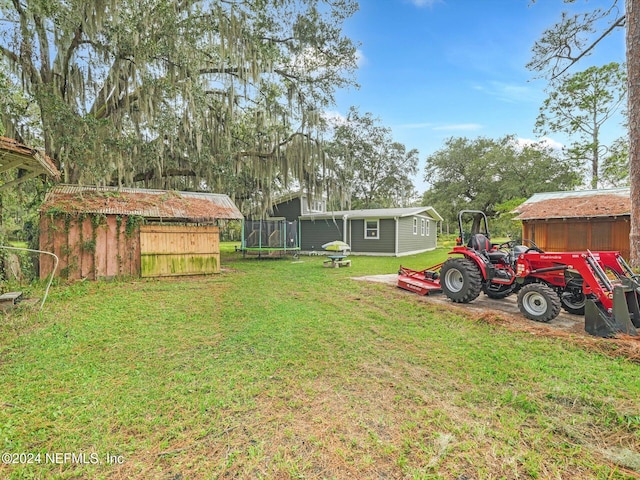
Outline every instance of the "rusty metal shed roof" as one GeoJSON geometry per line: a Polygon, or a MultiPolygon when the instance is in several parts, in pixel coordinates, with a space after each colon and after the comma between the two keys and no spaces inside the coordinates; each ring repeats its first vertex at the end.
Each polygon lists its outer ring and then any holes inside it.
{"type": "Polygon", "coordinates": [[[200,223],[211,223],[219,219],[231,220],[244,218],[233,202],[227,195],[201,192],[184,192],[161,190],[93,186],[59,185],[49,191],[40,209],[41,212],[55,211],[59,212],[116,215],[136,215],[151,219],[200,223]]]}
{"type": "Polygon", "coordinates": [[[630,188],[617,188],[615,189],[589,190],[565,192],[552,192],[535,194],[512,212],[518,214],[515,220],[553,219],[564,218],[582,218],[630,216],[631,201],[630,203],[630,188]]]}
{"type": "Polygon", "coordinates": [[[45,174],[55,179],[60,179],[60,173],[50,158],[40,151],[22,144],[11,138],[0,136],[0,173],[13,169],[18,169],[25,170],[27,173],[19,178],[8,182],[0,186],[0,191],[40,175],[45,174]]]}

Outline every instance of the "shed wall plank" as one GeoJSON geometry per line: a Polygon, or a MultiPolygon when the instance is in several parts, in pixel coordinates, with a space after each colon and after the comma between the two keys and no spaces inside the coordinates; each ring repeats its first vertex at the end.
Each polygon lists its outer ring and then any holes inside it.
{"type": "Polygon", "coordinates": [[[94,255],[95,249],[95,245],[93,242],[93,230],[90,217],[86,217],[82,223],[82,238],[84,243],[80,258],[80,267],[79,269],[81,278],[95,279],[95,264],[94,266],[95,259],[94,255]]]}
{"type": "Polygon", "coordinates": [[[104,223],[96,227],[96,240],[95,263],[95,279],[103,278],[107,276],[107,258],[109,254],[107,246],[107,238],[108,232],[107,225],[104,223]]]}
{"type": "Polygon", "coordinates": [[[140,243],[141,275],[145,277],[218,273],[220,268],[219,228],[214,226],[185,226],[141,225],[140,230],[140,243]]]}

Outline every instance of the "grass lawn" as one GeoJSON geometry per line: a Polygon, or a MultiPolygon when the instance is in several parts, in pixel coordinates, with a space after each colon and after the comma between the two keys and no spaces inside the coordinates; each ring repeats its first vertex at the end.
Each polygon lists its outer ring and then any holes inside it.
{"type": "Polygon", "coordinates": [[[155,479],[246,478],[375,479],[628,479],[640,477],[640,364],[592,351],[563,338],[545,338],[500,327],[389,286],[351,280],[352,276],[393,273],[401,263],[418,269],[443,260],[447,250],[400,259],[355,257],[351,268],[326,269],[320,257],[272,260],[244,259],[230,247],[224,253],[222,274],[200,278],[87,282],[54,287],[42,314],[26,306],[0,320],[0,450],[3,460],[19,464],[0,464],[0,478],[75,478],[155,479]]]}

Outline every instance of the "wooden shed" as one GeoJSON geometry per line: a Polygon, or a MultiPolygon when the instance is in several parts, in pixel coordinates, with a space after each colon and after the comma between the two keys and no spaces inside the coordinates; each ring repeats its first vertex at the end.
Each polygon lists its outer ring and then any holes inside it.
{"type": "MultiPolygon", "coordinates": [[[[58,275],[68,279],[96,279],[123,276],[148,277],[218,273],[220,270],[219,229],[221,221],[243,219],[242,215],[228,196],[220,194],[109,187],[59,185],[48,193],[40,210],[40,250],[54,252],[59,258],[58,275]]],[[[40,259],[40,278],[46,278],[53,269],[52,257],[42,255],[40,259]]]]}
{"type": "Polygon", "coordinates": [[[517,215],[516,220],[522,220],[523,239],[530,239],[543,250],[553,252],[563,251],[606,250],[620,251],[623,257],[628,258],[630,253],[629,235],[630,231],[630,188],[625,188],[541,193],[534,195],[514,211],[517,215]]]}

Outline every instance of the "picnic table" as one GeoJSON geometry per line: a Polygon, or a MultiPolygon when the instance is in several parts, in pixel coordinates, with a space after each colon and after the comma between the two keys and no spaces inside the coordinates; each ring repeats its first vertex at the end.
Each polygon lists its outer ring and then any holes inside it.
{"type": "Polygon", "coordinates": [[[333,268],[337,268],[341,267],[346,266],[346,267],[351,266],[351,259],[346,259],[348,255],[328,255],[326,260],[322,263],[324,267],[333,268]]]}

